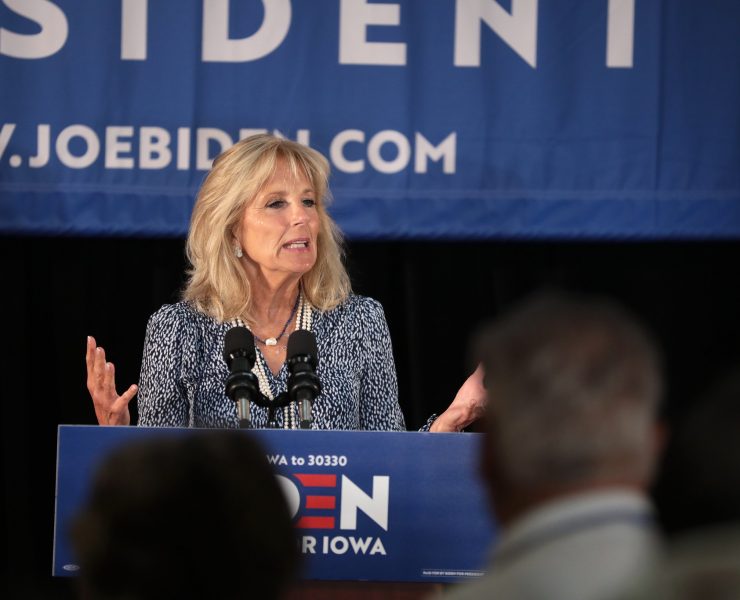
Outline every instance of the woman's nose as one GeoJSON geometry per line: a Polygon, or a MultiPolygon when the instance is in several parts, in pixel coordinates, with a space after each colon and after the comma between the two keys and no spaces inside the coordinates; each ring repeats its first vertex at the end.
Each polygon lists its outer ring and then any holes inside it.
{"type": "Polygon", "coordinates": [[[308,208],[300,201],[293,205],[291,215],[291,220],[293,224],[299,224],[303,223],[307,220],[308,216],[308,208]]]}

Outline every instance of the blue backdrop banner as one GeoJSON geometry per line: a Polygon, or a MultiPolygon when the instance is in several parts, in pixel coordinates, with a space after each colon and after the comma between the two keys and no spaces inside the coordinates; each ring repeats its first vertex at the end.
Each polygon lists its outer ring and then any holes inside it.
{"type": "Polygon", "coordinates": [[[392,0],[109,0],[0,0],[0,231],[7,233],[110,235],[185,235],[196,191],[216,153],[255,131],[274,131],[320,150],[332,163],[333,216],[351,238],[738,238],[740,231],[740,4],[737,0],[392,0]]]}

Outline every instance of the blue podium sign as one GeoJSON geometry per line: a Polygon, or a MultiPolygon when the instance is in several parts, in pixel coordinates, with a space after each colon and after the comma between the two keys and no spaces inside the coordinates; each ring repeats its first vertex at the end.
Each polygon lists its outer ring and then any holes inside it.
{"type": "MultiPolygon", "coordinates": [[[[304,578],[316,580],[352,580],[449,582],[479,576],[496,529],[488,511],[485,493],[477,475],[480,434],[435,434],[411,432],[372,432],[252,430],[244,433],[255,436],[262,445],[287,496],[305,563],[304,578]]],[[[58,576],[73,575],[77,568],[66,532],[70,523],[82,506],[93,476],[102,459],[116,447],[155,435],[184,435],[193,430],[125,427],[59,426],[57,485],[53,575],[58,576]]]]}

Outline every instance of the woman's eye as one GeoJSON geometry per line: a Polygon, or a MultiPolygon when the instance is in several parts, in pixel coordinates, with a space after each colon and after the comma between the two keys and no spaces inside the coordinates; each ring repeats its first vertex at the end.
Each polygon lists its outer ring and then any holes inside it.
{"type": "Polygon", "coordinates": [[[314,199],[310,198],[306,198],[302,201],[304,205],[304,206],[311,207],[315,206],[316,205],[316,201],[314,199]]]}
{"type": "Polygon", "coordinates": [[[267,208],[280,208],[285,205],[285,200],[281,199],[277,199],[271,201],[266,204],[267,208]]]}

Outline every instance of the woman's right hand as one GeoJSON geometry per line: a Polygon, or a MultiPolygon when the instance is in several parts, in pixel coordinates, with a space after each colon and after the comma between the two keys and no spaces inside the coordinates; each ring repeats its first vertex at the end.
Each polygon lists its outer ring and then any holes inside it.
{"type": "Polygon", "coordinates": [[[98,423],[102,425],[128,425],[130,421],[130,415],[128,405],[130,401],[138,391],[138,386],[133,383],[122,395],[118,395],[115,385],[115,371],[112,363],[106,362],[105,353],[102,347],[97,346],[95,339],[88,335],[87,342],[86,358],[87,374],[87,388],[92,398],[98,423]]]}

